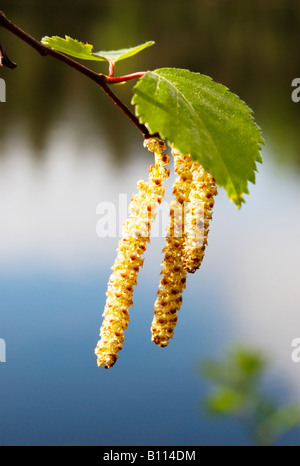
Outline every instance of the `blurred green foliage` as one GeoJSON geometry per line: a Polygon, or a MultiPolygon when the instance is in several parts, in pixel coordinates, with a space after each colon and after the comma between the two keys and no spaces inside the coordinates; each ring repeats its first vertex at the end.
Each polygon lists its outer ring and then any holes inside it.
{"type": "Polygon", "coordinates": [[[300,424],[300,412],[299,407],[293,404],[282,406],[271,398],[263,387],[264,379],[269,365],[259,351],[241,347],[232,348],[222,362],[208,361],[201,364],[200,369],[202,375],[215,384],[205,400],[205,407],[208,414],[215,416],[232,416],[237,418],[243,425],[253,444],[261,446],[274,446],[282,436],[300,424]]]}
{"type": "MultiPolygon", "coordinates": [[[[37,0],[1,0],[1,8],[11,20],[37,39],[47,35],[69,35],[76,39],[94,44],[96,50],[110,50],[128,47],[151,40],[157,44],[138,56],[118,65],[118,75],[164,67],[178,67],[209,75],[216,81],[225,85],[242,98],[255,112],[257,122],[263,128],[267,148],[281,165],[300,169],[300,145],[298,133],[300,118],[300,105],[291,100],[292,79],[299,77],[300,59],[298,48],[300,41],[300,2],[293,0],[245,0],[241,2],[234,0],[167,0],[163,2],[156,0],[146,3],[139,0],[71,0],[44,2],[37,0]]],[[[79,140],[83,132],[95,135],[98,129],[118,161],[124,157],[133,137],[139,140],[134,127],[89,80],[49,57],[43,58],[7,31],[0,30],[0,38],[9,57],[19,65],[15,70],[0,69],[0,76],[7,80],[7,102],[0,107],[0,144],[5,135],[23,128],[40,155],[53,127],[62,116],[74,126],[74,133],[79,140]],[[119,134],[115,138],[116,127],[119,134]]],[[[132,97],[132,86],[128,84],[117,89],[118,96],[129,105],[132,97]]],[[[93,69],[106,73],[106,65],[96,64],[93,69]]]]}

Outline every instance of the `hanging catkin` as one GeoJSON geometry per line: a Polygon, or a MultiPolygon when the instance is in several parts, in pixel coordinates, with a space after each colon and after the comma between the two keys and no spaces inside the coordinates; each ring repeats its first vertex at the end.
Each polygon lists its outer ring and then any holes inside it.
{"type": "Polygon", "coordinates": [[[112,268],[113,271],[109,279],[106,304],[103,314],[104,319],[100,331],[100,338],[94,351],[97,356],[97,365],[109,368],[113,366],[118,357],[118,352],[122,349],[124,334],[129,322],[129,307],[133,305],[132,296],[137,280],[138,273],[143,264],[143,255],[150,238],[151,223],[155,218],[155,209],[161,202],[164,195],[164,181],[169,177],[169,170],[165,167],[169,162],[169,157],[163,153],[166,147],[162,141],[156,138],[150,138],[143,143],[150,151],[155,153],[155,165],[149,166],[149,178],[148,182],[141,180],[137,182],[138,193],[133,196],[129,208],[130,215],[123,225],[123,236],[119,242],[116,259],[112,268]]]}
{"type": "Polygon", "coordinates": [[[165,255],[162,263],[161,278],[154,307],[154,316],[151,327],[152,341],[161,347],[167,346],[174,333],[174,329],[178,318],[177,313],[180,309],[182,302],[182,294],[186,286],[186,271],[182,259],[184,239],[184,207],[189,200],[189,195],[192,178],[191,170],[192,162],[190,155],[182,155],[174,149],[171,149],[174,157],[175,173],[178,175],[174,183],[173,189],[174,199],[170,204],[170,219],[166,234],[166,244],[163,251],[165,255]]]}
{"type": "Polygon", "coordinates": [[[185,237],[182,258],[185,268],[188,273],[194,273],[200,266],[204,256],[207,243],[207,238],[209,230],[209,224],[212,217],[212,212],[214,204],[214,197],[217,193],[217,188],[214,179],[208,171],[207,173],[197,161],[192,164],[191,170],[192,176],[189,195],[189,203],[187,203],[185,213],[185,237]]]}

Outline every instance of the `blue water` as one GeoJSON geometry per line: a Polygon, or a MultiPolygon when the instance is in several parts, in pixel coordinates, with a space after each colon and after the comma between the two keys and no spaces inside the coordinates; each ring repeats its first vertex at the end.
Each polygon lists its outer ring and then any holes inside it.
{"type": "MultiPolygon", "coordinates": [[[[207,385],[197,374],[196,368],[199,360],[219,352],[232,336],[225,315],[223,319],[215,311],[218,297],[212,298],[211,291],[206,285],[202,302],[211,303],[201,306],[202,325],[194,326],[195,316],[199,302],[194,295],[186,294],[175,336],[169,347],[162,349],[156,347],[150,340],[150,327],[153,305],[153,287],[148,276],[141,276],[142,287],[136,287],[130,325],[127,329],[124,347],[115,366],[109,370],[97,367],[93,350],[98,337],[107,279],[96,272],[85,277],[68,279],[62,275],[48,274],[44,272],[1,277],[1,331],[7,346],[7,362],[0,366],[1,433],[0,440],[1,445],[77,445],[134,446],[247,445],[248,439],[234,420],[213,420],[203,415],[201,402],[207,390],[207,385]]],[[[298,441],[298,432],[293,432],[283,442],[292,444],[298,441]]]]}
{"type": "MultiPolygon", "coordinates": [[[[199,361],[214,358],[220,359],[232,344],[249,342],[254,348],[266,339],[266,347],[278,351],[272,355],[274,363],[278,354],[283,357],[283,364],[275,369],[276,382],[269,380],[269,387],[281,401],[290,402],[290,387],[297,396],[298,368],[290,360],[290,343],[297,335],[298,323],[296,281],[297,262],[294,261],[300,223],[295,215],[299,181],[280,183],[290,200],[288,208],[277,188],[278,181],[259,183],[245,209],[237,213],[220,192],[205,260],[197,274],[189,277],[174,337],[167,348],[158,348],[150,340],[150,328],[160,269],[162,238],[154,239],[146,253],[145,264],[139,275],[123,349],[115,366],[109,370],[97,367],[94,352],[102,319],[106,288],[118,238],[97,238],[95,231],[97,202],[111,198],[109,188],[115,192],[131,192],[134,181],[147,172],[147,168],[132,164],[129,187],[121,185],[118,176],[112,177],[92,162],[86,174],[73,156],[70,163],[48,165],[41,182],[29,168],[25,169],[19,160],[8,169],[0,171],[3,206],[0,251],[0,337],[6,341],[6,363],[0,363],[0,445],[194,446],[199,445],[248,445],[249,439],[236,421],[231,419],[211,419],[203,413],[203,401],[211,385],[196,373],[199,361]],[[287,222],[296,219],[289,229],[289,240],[285,245],[285,255],[275,257],[282,230],[278,229],[278,210],[285,230],[287,222]],[[100,173],[103,179],[93,178],[93,173],[100,173]]],[[[285,445],[300,445],[299,429],[295,429],[279,441],[285,445]]],[[[66,160],[58,153],[57,161],[66,160]]]]}
{"type": "Polygon", "coordinates": [[[221,339],[220,326],[213,326],[207,309],[202,310],[206,318],[202,327],[195,329],[190,321],[195,303],[187,296],[182,311],[186,314],[181,325],[176,329],[176,336],[167,349],[158,349],[150,340],[150,330],[153,297],[150,291],[136,289],[132,318],[126,334],[125,345],[115,366],[110,371],[97,367],[93,350],[98,337],[107,277],[88,276],[78,281],[41,273],[29,276],[25,274],[8,278],[1,277],[1,331],[7,345],[7,362],[1,365],[1,384],[0,388],[1,410],[1,445],[189,445],[227,443],[244,440],[233,427],[224,429],[220,423],[218,432],[215,424],[200,417],[197,411],[203,390],[203,385],[197,375],[195,367],[204,347],[207,353],[213,349],[215,341],[221,339]]]}

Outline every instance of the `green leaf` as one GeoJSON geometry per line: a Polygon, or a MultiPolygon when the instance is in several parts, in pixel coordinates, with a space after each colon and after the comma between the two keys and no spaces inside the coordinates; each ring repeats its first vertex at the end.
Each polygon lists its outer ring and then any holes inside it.
{"type": "Polygon", "coordinates": [[[247,348],[240,347],[234,349],[231,355],[232,361],[232,365],[240,372],[243,377],[248,379],[249,383],[251,378],[259,378],[264,370],[266,366],[266,362],[259,351],[252,350],[247,348]]]}
{"type": "Polygon", "coordinates": [[[58,36],[54,36],[50,37],[47,36],[43,37],[41,41],[43,45],[45,45],[57,51],[71,56],[77,58],[81,59],[98,61],[101,59],[91,55],[92,48],[93,50],[93,45],[87,43],[83,43],[70,37],[66,35],[64,39],[58,36]]]}
{"type": "Polygon", "coordinates": [[[259,407],[259,417],[256,421],[256,427],[255,431],[256,443],[260,445],[264,445],[267,443],[270,445],[275,445],[282,435],[283,436],[293,429],[297,427],[299,428],[300,420],[299,406],[291,404],[284,406],[277,406],[275,402],[269,412],[264,409],[261,414],[261,407],[259,407]]]}
{"type": "Polygon", "coordinates": [[[154,41],[149,41],[145,43],[138,46],[116,50],[108,51],[101,51],[92,53],[92,55],[98,57],[98,59],[103,60],[104,60],[115,63],[118,61],[128,58],[136,54],[155,43],[154,41]]]}
{"type": "Polygon", "coordinates": [[[182,153],[190,153],[193,159],[198,160],[203,167],[213,175],[218,185],[225,188],[228,196],[239,208],[244,201],[243,194],[248,192],[248,181],[255,183],[256,162],[262,162],[260,154],[260,144],[264,143],[259,127],[255,124],[251,109],[236,95],[232,93],[224,86],[215,82],[208,76],[186,70],[170,68],[164,68],[148,72],[142,77],[134,88],[134,94],[132,102],[135,106],[135,110],[140,122],[144,124],[151,134],[159,133],[162,139],[167,140],[182,153]]]}
{"type": "Polygon", "coordinates": [[[278,437],[286,433],[292,429],[298,426],[299,428],[300,420],[300,416],[299,407],[295,404],[290,404],[290,405],[279,407],[273,415],[271,419],[271,424],[274,433],[276,432],[277,437],[278,437]]]}
{"type": "Polygon", "coordinates": [[[211,414],[220,415],[229,415],[236,414],[242,407],[244,402],[244,398],[242,394],[230,387],[225,386],[221,386],[216,389],[206,400],[206,408],[211,414]]]}
{"type": "Polygon", "coordinates": [[[138,53],[148,47],[154,44],[154,42],[150,41],[134,47],[117,50],[107,51],[92,52],[94,46],[88,43],[84,43],[67,36],[64,38],[57,36],[47,37],[49,36],[44,36],[41,41],[43,44],[59,52],[81,59],[97,61],[107,61],[113,63],[130,57],[138,53]]]}
{"type": "Polygon", "coordinates": [[[244,395],[249,394],[254,392],[255,388],[259,382],[266,367],[266,363],[261,354],[257,351],[238,346],[231,349],[226,358],[219,362],[208,360],[202,363],[201,368],[201,374],[212,381],[218,384],[230,386],[244,395]]]}

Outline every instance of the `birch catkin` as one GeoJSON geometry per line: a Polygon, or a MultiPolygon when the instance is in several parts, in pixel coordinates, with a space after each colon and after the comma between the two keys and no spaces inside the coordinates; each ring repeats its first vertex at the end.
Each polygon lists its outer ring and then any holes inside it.
{"type": "Polygon", "coordinates": [[[100,331],[100,338],[94,351],[97,356],[97,365],[109,368],[113,366],[118,357],[118,352],[122,349],[124,334],[129,322],[129,308],[133,305],[132,296],[137,280],[138,273],[143,264],[143,255],[150,238],[151,224],[155,218],[155,209],[161,202],[164,195],[164,181],[169,177],[169,170],[165,167],[169,162],[169,157],[163,153],[166,148],[165,144],[157,138],[150,138],[143,143],[150,151],[155,153],[155,165],[150,166],[148,183],[142,180],[137,182],[138,193],[133,196],[129,208],[130,215],[123,225],[123,236],[119,242],[116,259],[112,268],[113,271],[109,279],[106,304],[103,314],[104,319],[100,331]]]}
{"type": "Polygon", "coordinates": [[[185,268],[188,273],[194,273],[201,265],[205,252],[210,221],[212,218],[212,212],[214,204],[214,197],[217,193],[217,188],[214,179],[208,171],[207,173],[198,162],[193,162],[191,169],[192,177],[189,195],[189,201],[186,207],[185,218],[185,241],[184,241],[182,258],[185,268]]]}
{"type": "Polygon", "coordinates": [[[189,200],[190,185],[192,178],[191,170],[192,162],[190,155],[182,155],[174,149],[171,149],[174,157],[175,172],[178,176],[173,187],[174,200],[170,204],[170,219],[166,235],[166,244],[163,251],[165,255],[162,263],[161,278],[154,307],[154,316],[151,327],[152,341],[161,347],[167,346],[174,333],[178,318],[177,314],[180,309],[182,302],[182,294],[186,286],[186,271],[182,259],[184,240],[184,206],[189,200]]]}

